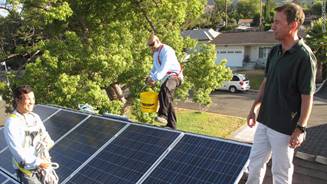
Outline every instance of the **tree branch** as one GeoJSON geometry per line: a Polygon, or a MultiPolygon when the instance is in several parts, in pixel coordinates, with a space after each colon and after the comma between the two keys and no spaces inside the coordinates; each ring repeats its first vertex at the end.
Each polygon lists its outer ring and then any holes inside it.
{"type": "Polygon", "coordinates": [[[2,62],[6,62],[9,61],[18,57],[22,57],[24,58],[29,57],[27,58],[26,61],[28,62],[35,58],[35,57],[42,51],[39,50],[35,51],[30,57],[27,56],[31,55],[28,53],[20,54],[22,53],[16,54],[12,54],[8,56],[4,59],[0,61],[2,62]]]}
{"type": "Polygon", "coordinates": [[[151,28],[154,33],[157,33],[157,30],[153,22],[148,16],[146,12],[142,7],[141,5],[141,1],[139,0],[135,0],[136,3],[141,13],[142,13],[149,24],[151,28]]]}

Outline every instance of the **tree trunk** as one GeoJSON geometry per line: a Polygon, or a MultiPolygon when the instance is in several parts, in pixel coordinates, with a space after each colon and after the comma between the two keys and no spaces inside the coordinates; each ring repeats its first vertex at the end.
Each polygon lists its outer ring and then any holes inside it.
{"type": "Polygon", "coordinates": [[[123,102],[124,103],[126,103],[126,100],[123,94],[123,90],[121,88],[119,84],[111,84],[106,90],[107,93],[111,101],[112,100],[119,100],[123,102]]]}

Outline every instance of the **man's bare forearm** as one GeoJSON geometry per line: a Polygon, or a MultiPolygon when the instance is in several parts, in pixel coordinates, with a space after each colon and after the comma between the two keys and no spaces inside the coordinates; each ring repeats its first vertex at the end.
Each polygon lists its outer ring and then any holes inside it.
{"type": "Polygon", "coordinates": [[[254,112],[256,113],[260,107],[264,93],[264,90],[266,82],[266,78],[264,78],[264,79],[261,83],[259,90],[259,91],[253,104],[251,108],[250,112],[254,112]]]}
{"type": "Polygon", "coordinates": [[[300,117],[298,121],[299,122],[301,126],[306,127],[311,113],[313,101],[313,95],[301,95],[301,112],[300,117]]]}

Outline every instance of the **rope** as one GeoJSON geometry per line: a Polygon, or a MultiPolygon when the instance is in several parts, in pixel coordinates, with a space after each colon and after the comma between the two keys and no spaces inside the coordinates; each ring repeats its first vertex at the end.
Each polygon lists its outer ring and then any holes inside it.
{"type": "Polygon", "coordinates": [[[59,164],[57,163],[51,162],[51,158],[47,149],[47,147],[45,143],[43,142],[39,142],[39,143],[36,147],[36,156],[47,162],[50,165],[46,168],[38,168],[37,173],[40,180],[43,184],[58,184],[59,182],[59,178],[54,170],[59,168],[59,164]]]}

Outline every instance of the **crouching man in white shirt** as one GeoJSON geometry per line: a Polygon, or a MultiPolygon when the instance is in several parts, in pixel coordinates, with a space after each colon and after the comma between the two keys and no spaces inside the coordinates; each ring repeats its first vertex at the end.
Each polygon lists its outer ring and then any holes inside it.
{"type": "Polygon", "coordinates": [[[21,182],[25,184],[38,184],[43,183],[37,171],[40,169],[45,169],[49,167],[49,160],[47,160],[41,156],[44,152],[48,155],[48,151],[54,144],[45,128],[43,123],[39,116],[32,112],[35,104],[35,97],[31,87],[26,85],[15,88],[13,92],[15,110],[8,117],[5,122],[4,135],[13,158],[13,165],[17,172],[17,175],[21,182]]]}

